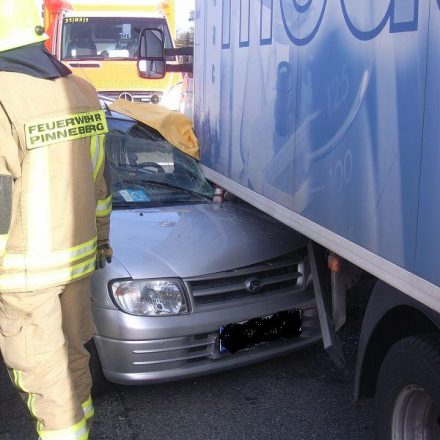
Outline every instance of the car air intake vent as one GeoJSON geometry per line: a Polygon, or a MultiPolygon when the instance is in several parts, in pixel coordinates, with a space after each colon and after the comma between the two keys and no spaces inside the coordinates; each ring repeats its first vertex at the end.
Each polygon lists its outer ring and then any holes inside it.
{"type": "Polygon", "coordinates": [[[303,257],[293,254],[289,255],[254,265],[219,273],[193,278],[185,279],[191,290],[195,302],[200,305],[244,298],[256,295],[260,295],[269,294],[287,289],[295,289],[298,283],[298,279],[303,277],[303,273],[301,273],[299,268],[303,268],[303,257]]]}

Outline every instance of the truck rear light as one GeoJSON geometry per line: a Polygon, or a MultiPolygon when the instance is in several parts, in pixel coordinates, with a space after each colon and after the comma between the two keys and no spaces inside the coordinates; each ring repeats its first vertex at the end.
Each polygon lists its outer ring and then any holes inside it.
{"type": "Polygon", "coordinates": [[[330,271],[335,272],[335,273],[340,272],[341,266],[341,259],[338,254],[330,253],[328,257],[328,269],[329,267],[330,271]]]}

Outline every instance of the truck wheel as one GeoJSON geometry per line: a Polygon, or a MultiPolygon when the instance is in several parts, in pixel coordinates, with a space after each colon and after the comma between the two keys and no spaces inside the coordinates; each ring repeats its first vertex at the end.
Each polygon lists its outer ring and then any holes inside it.
{"type": "Polygon", "coordinates": [[[87,343],[86,347],[90,354],[90,358],[89,365],[92,378],[92,388],[91,392],[92,398],[96,398],[101,396],[105,394],[110,388],[110,384],[104,376],[101,363],[97,349],[93,339],[87,343]]]}
{"type": "Polygon", "coordinates": [[[421,334],[405,338],[395,344],[386,355],[380,370],[376,387],[375,400],[375,412],[376,418],[377,440],[433,440],[440,439],[440,336],[436,334],[421,334]]]}

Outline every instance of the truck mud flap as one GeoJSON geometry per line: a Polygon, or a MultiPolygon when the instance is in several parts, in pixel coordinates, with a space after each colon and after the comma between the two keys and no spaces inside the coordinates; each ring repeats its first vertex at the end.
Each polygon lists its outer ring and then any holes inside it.
{"type": "Polygon", "coordinates": [[[339,370],[345,368],[345,359],[342,348],[342,344],[337,334],[333,324],[331,305],[331,292],[329,284],[325,280],[325,273],[327,269],[323,258],[319,258],[322,248],[310,240],[307,247],[308,251],[317,307],[320,323],[324,348],[339,370]]]}

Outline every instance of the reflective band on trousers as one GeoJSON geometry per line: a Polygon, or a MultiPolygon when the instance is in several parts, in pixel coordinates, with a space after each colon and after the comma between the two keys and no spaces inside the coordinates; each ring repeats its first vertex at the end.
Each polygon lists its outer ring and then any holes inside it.
{"type": "Polygon", "coordinates": [[[29,150],[59,143],[107,133],[108,131],[106,119],[104,111],[100,110],[99,111],[70,114],[60,117],[35,121],[25,124],[26,147],[29,150]]]}
{"type": "Polygon", "coordinates": [[[38,431],[40,438],[39,440],[87,440],[89,436],[88,435],[89,433],[85,418],[84,417],[81,421],[71,427],[62,430],[52,431],[38,431]]]}
{"type": "Polygon", "coordinates": [[[97,205],[96,212],[96,217],[103,217],[111,214],[112,208],[112,197],[110,194],[110,196],[103,200],[99,200],[97,205]]]}
{"type": "MultiPolygon", "coordinates": [[[[86,420],[92,417],[90,414],[89,417],[85,416],[81,421],[70,427],[62,430],[52,431],[43,431],[41,420],[37,419],[34,404],[35,395],[26,391],[23,385],[22,371],[13,369],[12,374],[14,384],[24,393],[28,394],[27,405],[32,415],[37,421],[37,431],[39,435],[39,440],[88,440],[89,434],[86,420]]],[[[89,410],[93,411],[93,405],[90,397],[83,405],[83,410],[85,404],[88,404],[89,410]]]]}
{"type": "Polygon", "coordinates": [[[92,258],[73,266],[57,270],[51,270],[43,272],[33,273],[28,271],[24,273],[14,274],[7,274],[0,276],[0,291],[19,290],[36,290],[40,288],[44,288],[50,285],[61,285],[83,277],[93,272],[95,268],[96,255],[92,258]]]}
{"type": "Polygon", "coordinates": [[[87,421],[91,419],[94,415],[94,408],[91,396],[83,403],[82,402],[82,407],[85,417],[87,421]]]}
{"type": "Polygon", "coordinates": [[[93,179],[96,180],[97,175],[102,164],[104,160],[105,153],[104,146],[104,136],[93,136],[91,139],[91,143],[90,147],[93,166],[93,179]]]}
{"type": "Polygon", "coordinates": [[[95,236],[92,240],[65,250],[54,251],[46,255],[42,253],[36,254],[6,254],[4,259],[3,270],[45,270],[68,265],[68,264],[82,259],[96,253],[97,238],[95,236]]]}
{"type": "Polygon", "coordinates": [[[27,394],[28,396],[26,403],[32,416],[37,420],[37,429],[41,422],[37,417],[36,414],[34,402],[35,402],[35,394],[27,392],[23,384],[23,373],[21,370],[11,369],[12,375],[11,375],[13,382],[18,389],[22,392],[27,394]]]}

